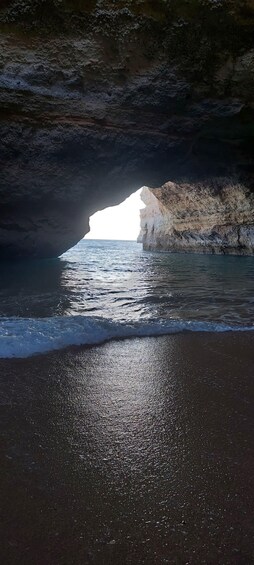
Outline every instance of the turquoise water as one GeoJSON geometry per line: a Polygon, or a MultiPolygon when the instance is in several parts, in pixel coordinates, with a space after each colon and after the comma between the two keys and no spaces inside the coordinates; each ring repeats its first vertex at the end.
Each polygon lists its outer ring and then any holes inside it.
{"type": "Polygon", "coordinates": [[[109,339],[148,335],[159,335],[187,330],[196,331],[219,331],[252,329],[254,318],[254,259],[250,258],[198,255],[190,255],[144,252],[140,243],[119,241],[82,240],[79,244],[56,260],[2,264],[0,286],[0,357],[20,357],[76,344],[95,344],[109,339]]]}

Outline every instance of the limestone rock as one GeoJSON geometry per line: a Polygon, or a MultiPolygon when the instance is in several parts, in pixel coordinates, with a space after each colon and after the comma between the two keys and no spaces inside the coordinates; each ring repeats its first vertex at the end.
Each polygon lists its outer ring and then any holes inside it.
{"type": "Polygon", "coordinates": [[[177,252],[188,252],[247,255],[254,255],[254,192],[236,183],[234,179],[216,178],[208,185],[197,183],[195,185],[167,183],[159,189],[153,189],[143,188],[141,195],[146,207],[140,211],[141,217],[141,232],[138,240],[143,243],[144,249],[177,252]]]}

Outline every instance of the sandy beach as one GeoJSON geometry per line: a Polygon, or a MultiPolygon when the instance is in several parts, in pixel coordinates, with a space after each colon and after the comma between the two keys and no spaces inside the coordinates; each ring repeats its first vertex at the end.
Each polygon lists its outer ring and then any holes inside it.
{"type": "Polygon", "coordinates": [[[8,565],[158,564],[253,564],[253,475],[254,452],[253,448],[254,332],[220,334],[182,334],[165,337],[136,339],[108,343],[94,348],[78,348],[25,359],[1,360],[3,439],[2,495],[4,552],[1,563],[8,565]]]}

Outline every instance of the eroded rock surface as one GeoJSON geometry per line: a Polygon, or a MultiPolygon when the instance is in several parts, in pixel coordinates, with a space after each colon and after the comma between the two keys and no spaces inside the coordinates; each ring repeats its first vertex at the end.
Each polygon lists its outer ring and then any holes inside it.
{"type": "Polygon", "coordinates": [[[140,211],[141,217],[141,232],[139,238],[146,250],[153,250],[179,252],[189,252],[225,254],[250,255],[254,254],[254,192],[236,183],[234,179],[218,178],[210,181],[208,185],[197,183],[195,185],[167,183],[158,189],[143,188],[141,195],[146,207],[140,211]]]}
{"type": "MultiPolygon", "coordinates": [[[[254,9],[252,0],[131,0],[127,1],[99,0],[3,0],[0,7],[0,189],[1,205],[0,228],[0,257],[37,256],[56,256],[76,243],[88,230],[88,217],[97,210],[118,203],[142,185],[159,186],[168,181],[179,185],[181,194],[183,187],[199,183],[204,208],[209,186],[216,177],[233,178],[236,188],[240,183],[246,196],[253,185],[253,124],[254,48],[253,43],[254,9]]],[[[235,223],[239,224],[236,207],[235,223]]]]}

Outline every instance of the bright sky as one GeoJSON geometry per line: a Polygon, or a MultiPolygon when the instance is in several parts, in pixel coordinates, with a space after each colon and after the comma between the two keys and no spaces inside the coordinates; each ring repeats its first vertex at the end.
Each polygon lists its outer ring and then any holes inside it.
{"type": "Polygon", "coordinates": [[[142,188],[133,194],[118,206],[110,207],[96,213],[90,217],[90,232],[85,237],[85,239],[106,239],[129,240],[136,240],[140,230],[140,219],[139,210],[145,206],[141,200],[140,195],[142,188]]]}

